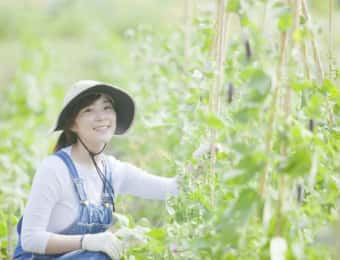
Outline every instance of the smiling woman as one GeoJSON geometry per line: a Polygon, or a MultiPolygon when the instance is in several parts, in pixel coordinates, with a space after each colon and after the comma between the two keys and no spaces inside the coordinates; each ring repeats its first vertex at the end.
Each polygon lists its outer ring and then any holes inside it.
{"type": "Polygon", "coordinates": [[[103,151],[114,135],[123,135],[131,126],[133,121],[135,108],[133,100],[127,93],[111,85],[93,81],[78,81],[64,98],[64,103],[53,130],[63,130],[56,145],[54,154],[45,158],[39,167],[33,181],[32,188],[24,213],[18,225],[19,240],[14,255],[14,259],[119,259],[122,249],[122,244],[117,235],[106,230],[114,224],[112,214],[115,210],[115,198],[117,194],[129,194],[145,198],[164,200],[167,196],[178,194],[177,178],[168,178],[152,175],[130,164],[122,162],[110,155],[106,155],[103,151]]]}

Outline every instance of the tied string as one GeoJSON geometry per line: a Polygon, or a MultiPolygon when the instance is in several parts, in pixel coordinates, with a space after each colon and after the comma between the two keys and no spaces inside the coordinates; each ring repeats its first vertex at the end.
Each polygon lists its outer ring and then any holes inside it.
{"type": "MultiPolygon", "coordinates": [[[[113,212],[115,212],[114,194],[114,190],[110,182],[107,181],[107,179],[99,167],[96,161],[95,160],[95,156],[96,156],[103,152],[107,144],[105,144],[101,151],[100,151],[96,153],[91,152],[82,140],[78,137],[79,140],[89,154],[92,161],[96,169],[97,173],[101,180],[103,184],[105,190],[107,186],[106,186],[107,184],[111,191],[112,192],[109,192],[112,202],[113,212]]],[[[104,169],[106,169],[105,165],[103,162],[104,169]]]]}

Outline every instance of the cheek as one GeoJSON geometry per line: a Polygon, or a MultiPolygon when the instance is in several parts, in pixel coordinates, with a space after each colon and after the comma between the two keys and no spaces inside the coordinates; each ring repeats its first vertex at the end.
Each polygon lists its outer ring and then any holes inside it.
{"type": "Polygon", "coordinates": [[[79,129],[81,129],[81,127],[78,127],[80,126],[76,123],[75,122],[71,128],[70,128],[73,132],[78,133],[79,133],[79,129]]]}
{"type": "Polygon", "coordinates": [[[72,128],[71,129],[77,133],[86,131],[86,126],[89,125],[88,122],[89,121],[85,118],[80,117],[76,119],[74,123],[72,128]]]}

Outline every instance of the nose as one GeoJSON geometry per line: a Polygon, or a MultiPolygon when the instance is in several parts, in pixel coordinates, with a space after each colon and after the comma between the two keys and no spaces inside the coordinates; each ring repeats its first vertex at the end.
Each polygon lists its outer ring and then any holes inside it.
{"type": "Polygon", "coordinates": [[[106,115],[105,111],[98,111],[96,114],[96,115],[95,119],[99,121],[104,120],[106,119],[106,115]]]}

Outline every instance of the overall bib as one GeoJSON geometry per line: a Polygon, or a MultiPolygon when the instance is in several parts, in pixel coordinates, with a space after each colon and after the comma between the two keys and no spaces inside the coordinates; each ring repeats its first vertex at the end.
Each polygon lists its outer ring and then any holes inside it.
{"type": "MultiPolygon", "coordinates": [[[[113,218],[112,214],[114,205],[114,201],[112,199],[114,196],[111,191],[107,182],[103,185],[102,198],[102,205],[95,205],[88,202],[83,183],[83,181],[79,176],[75,166],[72,160],[68,154],[62,150],[60,150],[54,154],[61,158],[66,165],[68,169],[80,202],[80,208],[78,217],[69,227],[58,233],[60,234],[69,235],[92,234],[106,231],[113,223],[113,218]],[[112,197],[110,196],[110,191],[112,195],[112,197]]],[[[108,260],[111,258],[104,253],[81,250],[73,251],[66,253],[55,255],[43,255],[27,252],[22,249],[21,242],[21,236],[22,216],[17,226],[18,236],[18,243],[14,252],[14,259],[17,260],[40,259],[45,260],[49,259],[64,260],[82,259],[95,260],[108,260]]],[[[112,184],[112,175],[111,168],[107,166],[109,162],[105,162],[105,179],[112,184]]]]}

